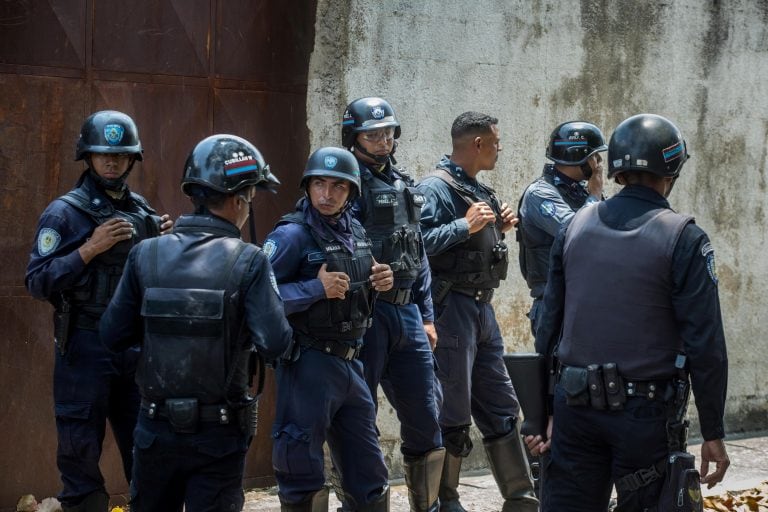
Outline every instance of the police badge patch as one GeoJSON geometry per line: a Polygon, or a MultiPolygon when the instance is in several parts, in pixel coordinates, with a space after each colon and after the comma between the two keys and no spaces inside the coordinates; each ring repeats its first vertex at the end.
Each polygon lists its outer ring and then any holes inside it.
{"type": "Polygon", "coordinates": [[[275,241],[271,239],[267,239],[262,248],[263,251],[267,257],[270,261],[273,254],[274,254],[277,248],[277,245],[275,241]]]}
{"type": "Polygon", "coordinates": [[[718,279],[716,269],[714,250],[710,242],[708,242],[702,246],[701,253],[706,260],[705,264],[706,264],[707,271],[713,283],[716,285],[718,284],[718,279]]]}
{"type": "Polygon", "coordinates": [[[549,200],[546,200],[541,203],[540,208],[540,213],[545,217],[553,217],[556,211],[556,208],[553,202],[549,200]]]}
{"type": "Polygon", "coordinates": [[[385,113],[384,109],[380,106],[376,106],[371,109],[371,115],[372,115],[374,119],[381,119],[384,117],[385,113]]]}
{"type": "Polygon", "coordinates": [[[58,247],[61,240],[61,235],[55,230],[51,228],[44,228],[40,231],[37,243],[38,251],[41,256],[45,256],[51,253],[58,247]]]}
{"type": "Polygon", "coordinates": [[[106,140],[109,145],[118,145],[121,141],[123,137],[124,131],[124,126],[117,124],[108,124],[104,126],[104,136],[106,140]]]}
{"type": "Polygon", "coordinates": [[[334,156],[330,155],[324,157],[324,162],[326,169],[333,169],[337,164],[338,163],[338,159],[334,156]]]}

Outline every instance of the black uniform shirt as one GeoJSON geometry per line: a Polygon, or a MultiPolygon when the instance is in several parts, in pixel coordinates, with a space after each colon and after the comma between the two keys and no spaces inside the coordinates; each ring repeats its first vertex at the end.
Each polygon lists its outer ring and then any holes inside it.
{"type": "MultiPolygon", "coordinates": [[[[692,386],[704,441],[724,438],[723,420],[727,386],[728,363],[718,292],[713,249],[705,232],[691,222],[684,229],[674,250],[672,261],[672,303],[689,365],[692,386]]],[[[544,309],[540,328],[535,340],[537,353],[552,354],[558,341],[563,319],[565,290],[563,267],[563,252],[566,226],[558,234],[551,251],[549,276],[544,296],[544,309]]],[[[644,223],[654,209],[669,208],[669,202],[651,188],[640,186],[628,186],[599,206],[600,220],[613,229],[628,231],[644,223]]]]}

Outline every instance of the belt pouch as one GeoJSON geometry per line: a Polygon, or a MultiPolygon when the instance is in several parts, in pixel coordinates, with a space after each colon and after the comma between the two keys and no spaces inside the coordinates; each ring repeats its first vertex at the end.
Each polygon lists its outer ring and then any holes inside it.
{"type": "Polygon", "coordinates": [[[589,396],[587,382],[587,369],[576,367],[564,367],[561,372],[560,381],[560,385],[566,393],[566,404],[572,406],[585,406],[589,404],[589,396]]]}
{"type": "Polygon", "coordinates": [[[197,432],[199,420],[199,415],[198,400],[195,398],[187,398],[183,399],[166,399],[165,404],[169,422],[176,433],[193,433],[197,432]]]}
{"type": "Polygon", "coordinates": [[[668,455],[665,478],[658,504],[658,512],[701,512],[704,508],[701,494],[700,475],[695,466],[695,458],[692,454],[685,452],[673,452],[668,455]]]}
{"type": "Polygon", "coordinates": [[[626,401],[626,397],[623,378],[619,375],[617,367],[615,363],[607,363],[602,366],[603,380],[605,388],[607,404],[610,410],[622,410],[626,401]]]}
{"type": "Polygon", "coordinates": [[[606,399],[602,371],[600,365],[592,364],[587,367],[587,381],[589,389],[590,403],[594,409],[603,410],[606,408],[606,399]]]}

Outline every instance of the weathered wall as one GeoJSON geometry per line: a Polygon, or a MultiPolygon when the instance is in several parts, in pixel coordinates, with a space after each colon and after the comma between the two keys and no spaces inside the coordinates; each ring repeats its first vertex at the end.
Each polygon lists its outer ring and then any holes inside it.
{"type": "MultiPolygon", "coordinates": [[[[653,112],[669,117],[681,127],[693,154],[670,198],[677,210],[691,213],[709,234],[717,251],[721,298],[730,358],[730,380],[726,424],[730,432],[768,428],[768,374],[760,369],[767,366],[764,290],[768,284],[768,260],[763,253],[766,239],[766,148],[768,129],[768,0],[646,0],[583,0],[579,3],[550,0],[399,0],[351,0],[347,2],[319,0],[317,13],[315,48],[310,65],[307,109],[312,148],[339,143],[341,113],[348,100],[367,95],[384,96],[393,104],[403,128],[397,158],[418,176],[431,168],[441,153],[450,152],[449,128],[455,116],[466,110],[480,110],[499,117],[504,150],[496,170],[480,174],[508,203],[516,202],[525,185],[540,172],[547,138],[554,125],[569,119],[587,119],[602,127],[607,137],[621,120],[639,112],[653,112]]],[[[526,314],[529,301],[523,280],[513,271],[494,301],[509,351],[532,349],[526,314]]],[[[395,449],[398,430],[390,406],[382,401],[382,440],[397,474],[400,465],[395,449]]]]}

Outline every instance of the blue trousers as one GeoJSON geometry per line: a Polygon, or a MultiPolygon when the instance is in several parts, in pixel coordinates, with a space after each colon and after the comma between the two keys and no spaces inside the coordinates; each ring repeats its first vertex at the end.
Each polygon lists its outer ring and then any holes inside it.
{"type": "Polygon", "coordinates": [[[199,432],[192,434],[182,434],[174,432],[169,422],[162,419],[151,419],[141,414],[135,432],[135,452],[134,471],[131,486],[131,511],[139,512],[201,512],[240,511],[244,503],[242,484],[249,438],[241,432],[237,424],[200,423],[199,432]]]}
{"type": "Polygon", "coordinates": [[[419,456],[443,445],[438,419],[439,402],[441,396],[434,369],[435,363],[423,325],[422,317],[416,304],[399,306],[377,300],[372,325],[364,335],[364,344],[360,357],[363,363],[366,381],[375,402],[379,383],[396,412],[401,425],[401,450],[404,455],[419,456]]]}
{"type": "MultiPolygon", "coordinates": [[[[513,431],[519,412],[519,403],[503,361],[504,344],[492,305],[477,301],[472,297],[451,291],[440,305],[436,305],[438,342],[435,354],[438,366],[437,374],[442,385],[443,399],[440,415],[440,425],[444,434],[470,425],[473,418],[484,438],[500,437],[513,431]]],[[[446,444],[446,448],[456,455],[459,450],[446,444]]]]}
{"type": "Polygon", "coordinates": [[[91,493],[105,490],[104,481],[99,465],[107,420],[109,421],[121,455],[126,480],[130,481],[132,466],[133,433],[140,404],[140,396],[134,380],[139,351],[132,349],[115,355],[103,346],[96,331],[73,329],[69,339],[67,351],[63,357],[57,350],[55,358],[53,385],[57,433],[58,437],[57,464],[64,487],[58,497],[64,506],[75,506],[91,493]]]}
{"type": "Polygon", "coordinates": [[[363,369],[360,360],[349,361],[312,349],[304,349],[298,361],[288,365],[280,365],[276,370],[277,396],[276,416],[273,428],[273,464],[282,502],[300,504],[311,494],[321,489],[325,482],[323,444],[327,441],[333,462],[340,475],[342,487],[355,508],[369,503],[380,495],[387,484],[388,472],[378,443],[374,403],[363,377],[363,369]]]}
{"type": "MultiPolygon", "coordinates": [[[[546,462],[546,478],[543,483],[542,496],[542,511],[574,511],[595,512],[607,510],[613,482],[617,479],[641,469],[647,468],[663,459],[667,455],[666,406],[662,401],[654,401],[639,397],[629,397],[622,411],[599,411],[587,406],[567,406],[563,389],[558,384],[555,391],[551,456],[546,462]]],[[[617,510],[629,511],[642,510],[655,506],[660,492],[663,478],[637,490],[618,494],[617,510]]]]}

